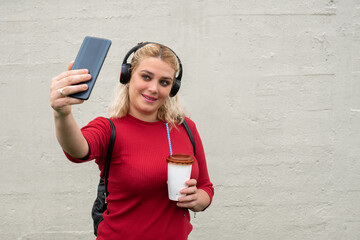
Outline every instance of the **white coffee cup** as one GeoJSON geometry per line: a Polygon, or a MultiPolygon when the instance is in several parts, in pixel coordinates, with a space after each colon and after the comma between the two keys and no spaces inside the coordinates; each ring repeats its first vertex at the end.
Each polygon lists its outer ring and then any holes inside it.
{"type": "Polygon", "coordinates": [[[190,179],[192,167],[194,160],[191,155],[183,154],[172,154],[174,155],[170,155],[167,159],[168,165],[168,173],[167,171],[168,177],[168,191],[169,199],[174,201],[178,201],[178,198],[182,196],[186,196],[184,194],[180,194],[180,191],[188,186],[184,183],[190,179]]]}

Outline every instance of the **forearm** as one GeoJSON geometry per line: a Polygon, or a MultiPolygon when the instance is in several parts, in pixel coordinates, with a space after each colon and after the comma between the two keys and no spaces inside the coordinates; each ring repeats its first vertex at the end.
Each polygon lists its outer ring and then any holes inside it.
{"type": "Polygon", "coordinates": [[[66,152],[75,158],[83,158],[87,156],[89,152],[89,147],[86,140],[83,135],[72,114],[71,113],[65,116],[61,115],[54,111],[54,118],[56,131],[56,135],[59,143],[65,152],[66,152]]]}

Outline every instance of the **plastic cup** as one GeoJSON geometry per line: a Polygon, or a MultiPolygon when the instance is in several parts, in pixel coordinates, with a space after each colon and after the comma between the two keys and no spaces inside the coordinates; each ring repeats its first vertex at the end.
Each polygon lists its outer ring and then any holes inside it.
{"type": "Polygon", "coordinates": [[[168,165],[167,180],[168,178],[168,191],[169,199],[174,201],[178,201],[178,197],[185,196],[184,194],[180,194],[180,191],[188,186],[184,183],[190,179],[192,167],[194,160],[191,155],[183,154],[172,154],[174,155],[170,155],[167,159],[168,165]]]}

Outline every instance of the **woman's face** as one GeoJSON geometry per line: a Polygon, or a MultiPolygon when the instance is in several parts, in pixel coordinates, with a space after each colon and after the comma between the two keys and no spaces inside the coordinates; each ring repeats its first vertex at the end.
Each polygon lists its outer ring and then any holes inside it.
{"type": "Polygon", "coordinates": [[[169,95],[172,85],[175,71],[169,64],[158,58],[153,57],[149,57],[142,60],[138,66],[138,67],[133,70],[129,86],[130,109],[129,114],[141,120],[150,122],[157,121],[157,113],[159,109],[165,102],[169,95]]]}

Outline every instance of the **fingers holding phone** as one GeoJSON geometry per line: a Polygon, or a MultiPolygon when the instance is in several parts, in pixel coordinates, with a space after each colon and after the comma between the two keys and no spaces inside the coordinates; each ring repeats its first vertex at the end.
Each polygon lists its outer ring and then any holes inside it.
{"type": "Polygon", "coordinates": [[[80,104],[84,102],[83,100],[74,98],[67,96],[77,93],[85,91],[88,89],[88,85],[84,83],[91,79],[91,75],[89,74],[87,69],[70,70],[74,62],[71,62],[68,67],[68,71],[62,73],[53,78],[51,83],[50,94],[50,102],[51,106],[54,110],[60,114],[69,114],[71,110],[71,105],[76,104],[80,104]]]}

